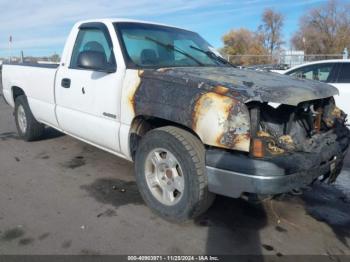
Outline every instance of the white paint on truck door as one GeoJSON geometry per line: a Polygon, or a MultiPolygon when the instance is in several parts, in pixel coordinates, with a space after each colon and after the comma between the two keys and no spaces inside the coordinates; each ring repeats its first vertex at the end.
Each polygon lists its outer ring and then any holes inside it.
{"type": "Polygon", "coordinates": [[[114,73],[99,72],[92,70],[81,69],[78,65],[78,58],[80,53],[86,51],[102,52],[106,57],[107,61],[111,64],[115,63],[115,57],[112,44],[111,39],[107,32],[98,28],[81,28],[77,35],[72,54],[58,71],[56,79],[56,112],[60,128],[66,132],[81,139],[112,151],[116,152],[120,151],[119,137],[120,121],[120,100],[123,74],[124,70],[118,70],[114,73]]]}

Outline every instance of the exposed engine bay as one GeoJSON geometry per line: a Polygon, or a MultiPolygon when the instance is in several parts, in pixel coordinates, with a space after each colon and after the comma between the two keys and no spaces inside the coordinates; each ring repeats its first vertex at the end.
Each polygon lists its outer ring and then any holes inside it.
{"type": "MultiPolygon", "coordinates": [[[[260,142],[263,146],[264,150],[259,157],[267,157],[277,155],[287,154],[293,152],[320,152],[325,145],[329,145],[339,140],[343,137],[349,136],[349,131],[345,125],[347,115],[336,106],[333,97],[328,98],[304,102],[297,106],[293,106],[281,104],[262,103],[262,104],[253,103],[247,104],[250,108],[252,133],[252,137],[260,142]]],[[[256,143],[252,143],[253,148],[256,143]]]]}

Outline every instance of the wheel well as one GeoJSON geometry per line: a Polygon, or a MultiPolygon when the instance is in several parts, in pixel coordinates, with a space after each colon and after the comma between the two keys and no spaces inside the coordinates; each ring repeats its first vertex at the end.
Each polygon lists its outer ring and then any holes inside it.
{"type": "Polygon", "coordinates": [[[135,154],[138,146],[143,136],[148,132],[153,129],[165,126],[175,126],[185,130],[191,133],[195,136],[200,140],[199,136],[191,129],[186,126],[182,125],[178,123],[160,118],[155,117],[143,116],[138,116],[133,119],[130,130],[129,141],[129,148],[131,155],[131,156],[134,161],[135,154]]]}
{"type": "Polygon", "coordinates": [[[13,100],[15,101],[18,96],[25,95],[24,91],[20,88],[16,86],[15,86],[13,87],[12,88],[13,100]]]}

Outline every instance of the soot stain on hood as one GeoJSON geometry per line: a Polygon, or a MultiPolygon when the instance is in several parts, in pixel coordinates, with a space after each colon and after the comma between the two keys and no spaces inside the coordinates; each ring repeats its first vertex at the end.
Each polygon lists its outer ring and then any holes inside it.
{"type": "Polygon", "coordinates": [[[234,96],[245,103],[252,101],[271,102],[286,104],[295,106],[302,102],[317,99],[333,96],[338,94],[338,90],[334,87],[324,83],[315,81],[294,78],[289,76],[281,75],[275,73],[254,71],[247,69],[240,69],[229,67],[181,67],[177,68],[167,68],[155,70],[145,70],[143,78],[151,78],[187,85],[196,85],[201,88],[211,91],[214,87],[223,86],[229,89],[228,96],[234,96]]]}

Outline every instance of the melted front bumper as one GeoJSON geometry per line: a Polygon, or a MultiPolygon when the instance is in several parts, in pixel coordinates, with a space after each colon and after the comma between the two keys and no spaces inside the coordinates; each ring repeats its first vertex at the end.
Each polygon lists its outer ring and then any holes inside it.
{"type": "Polygon", "coordinates": [[[255,159],[245,154],[217,149],[208,149],[206,152],[206,167],[208,178],[208,186],[210,191],[217,194],[224,195],[235,198],[239,197],[244,193],[269,194],[278,194],[288,192],[294,189],[298,189],[310,184],[317,178],[334,182],[341,171],[343,164],[343,160],[347,152],[349,144],[349,132],[348,130],[340,136],[331,144],[320,145],[317,151],[312,153],[298,152],[282,156],[273,157],[268,159],[255,159]]]}

